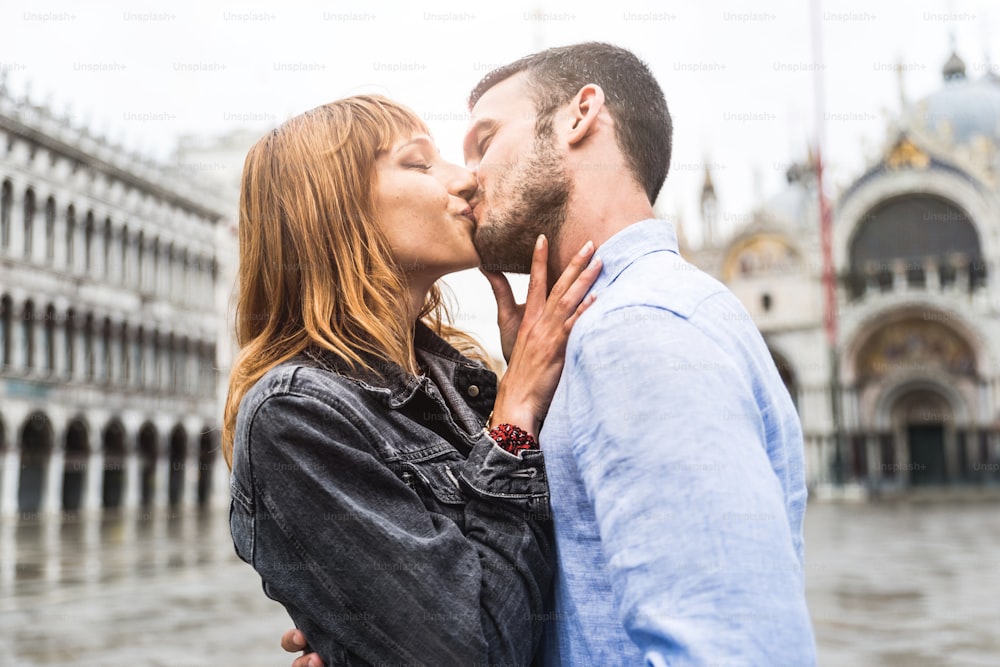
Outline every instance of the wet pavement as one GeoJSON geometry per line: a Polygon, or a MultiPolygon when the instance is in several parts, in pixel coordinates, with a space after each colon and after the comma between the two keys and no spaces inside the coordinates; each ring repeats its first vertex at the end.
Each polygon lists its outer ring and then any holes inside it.
{"type": "MultiPolygon", "coordinates": [[[[289,665],[289,657],[276,645],[282,631],[291,625],[280,606],[264,597],[256,574],[234,556],[224,512],[215,513],[24,523],[0,523],[0,667],[117,667],[136,666],[181,667],[289,665]]],[[[1000,503],[811,504],[806,520],[807,593],[816,631],[821,665],[859,666],[1000,665],[1000,503]]]]}
{"type": "Polygon", "coordinates": [[[828,505],[813,502],[806,514],[806,588],[822,665],[847,665],[916,667],[950,665],[1000,665],[1000,502],[893,503],[891,504],[828,505]]]}

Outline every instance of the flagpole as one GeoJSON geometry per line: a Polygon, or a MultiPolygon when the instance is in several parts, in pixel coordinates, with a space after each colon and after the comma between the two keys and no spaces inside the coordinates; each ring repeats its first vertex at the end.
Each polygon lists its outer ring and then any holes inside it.
{"type": "Polygon", "coordinates": [[[841,400],[838,336],[837,285],[832,244],[832,207],[826,196],[824,185],[825,113],[825,94],[822,63],[823,59],[822,30],[820,0],[812,0],[811,5],[815,117],[815,167],[817,183],[822,261],[822,280],[824,299],[824,327],[830,367],[830,401],[834,452],[831,467],[834,482],[838,487],[844,482],[844,462],[842,437],[841,400]]]}

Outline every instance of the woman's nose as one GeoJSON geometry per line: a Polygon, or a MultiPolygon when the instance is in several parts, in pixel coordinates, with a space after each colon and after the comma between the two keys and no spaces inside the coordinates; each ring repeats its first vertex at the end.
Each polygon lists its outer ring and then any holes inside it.
{"type": "Polygon", "coordinates": [[[453,173],[449,189],[450,192],[467,200],[473,196],[478,187],[478,181],[474,172],[466,168],[459,165],[453,165],[453,173]]]}

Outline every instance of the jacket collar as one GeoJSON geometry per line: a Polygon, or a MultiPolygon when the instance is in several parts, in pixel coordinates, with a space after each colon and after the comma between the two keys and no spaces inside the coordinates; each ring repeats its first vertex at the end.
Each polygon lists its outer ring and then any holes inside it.
{"type": "Polygon", "coordinates": [[[395,409],[409,401],[420,387],[426,383],[430,376],[438,386],[455,383],[459,376],[471,371],[475,373],[486,373],[493,386],[497,385],[496,378],[492,372],[469,360],[423,323],[418,321],[414,330],[414,343],[417,360],[426,371],[426,375],[414,376],[397,364],[367,353],[361,354],[369,367],[364,368],[353,365],[326,350],[312,347],[303,354],[316,365],[349,379],[365,390],[381,395],[390,407],[395,409]]]}

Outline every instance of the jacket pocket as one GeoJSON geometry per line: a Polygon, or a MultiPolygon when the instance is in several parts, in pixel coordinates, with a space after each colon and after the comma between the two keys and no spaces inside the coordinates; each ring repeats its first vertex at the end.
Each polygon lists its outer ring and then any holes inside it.
{"type": "Polygon", "coordinates": [[[236,553],[241,559],[249,564],[253,565],[255,541],[254,514],[241,502],[233,496],[230,502],[230,510],[229,515],[230,529],[236,553]]]}
{"type": "Polygon", "coordinates": [[[446,505],[463,505],[468,501],[460,489],[457,477],[461,459],[453,456],[447,456],[423,461],[410,461],[400,462],[390,465],[399,477],[418,493],[422,498],[431,499],[446,505]]]}

